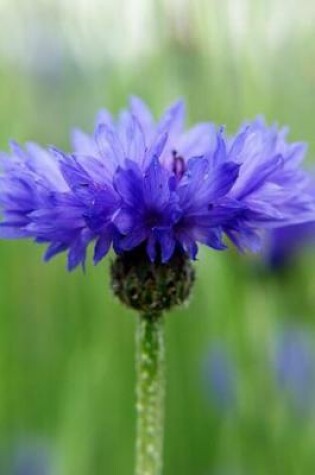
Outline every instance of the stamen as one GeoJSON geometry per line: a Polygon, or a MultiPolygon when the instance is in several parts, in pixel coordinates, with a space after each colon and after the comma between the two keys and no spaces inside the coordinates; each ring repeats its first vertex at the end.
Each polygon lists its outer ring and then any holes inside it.
{"type": "Polygon", "coordinates": [[[185,161],[183,157],[177,154],[179,153],[175,150],[173,150],[172,153],[173,158],[172,169],[174,173],[178,179],[179,180],[181,179],[184,173],[186,168],[185,165],[185,161]]]}

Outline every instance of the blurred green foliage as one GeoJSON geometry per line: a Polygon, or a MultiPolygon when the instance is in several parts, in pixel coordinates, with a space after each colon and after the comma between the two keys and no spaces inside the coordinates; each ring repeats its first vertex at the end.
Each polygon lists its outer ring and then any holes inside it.
{"type": "MultiPolygon", "coordinates": [[[[168,388],[165,451],[165,475],[247,474],[308,475],[315,472],[315,409],[306,418],[300,417],[286,405],[274,382],[269,361],[274,332],[282,324],[291,322],[315,328],[315,250],[306,252],[284,276],[266,275],[259,272],[259,258],[237,255],[233,250],[221,254],[203,248],[196,266],[198,276],[191,305],[167,317],[168,388]],[[222,413],[212,406],[202,385],[201,370],[204,358],[211,344],[219,340],[227,344],[239,368],[237,387],[239,402],[236,411],[222,413]]],[[[0,242],[0,447],[6,455],[21,441],[43,440],[53,448],[56,475],[120,474],[125,475],[133,473],[135,416],[134,411],[134,340],[135,315],[121,307],[109,290],[108,267],[111,257],[95,268],[89,264],[85,275],[79,271],[69,275],[65,270],[65,257],[59,257],[48,265],[41,264],[41,247],[26,242],[0,242]]],[[[105,61],[97,69],[76,64],[69,52],[52,76],[33,74],[3,59],[0,65],[0,139],[2,148],[7,149],[7,139],[33,140],[69,149],[68,131],[75,125],[92,130],[94,113],[103,105],[114,111],[124,106],[130,93],[142,96],[158,115],[171,100],[181,96],[186,98],[190,121],[210,119],[227,125],[231,132],[244,119],[263,113],[269,120],[291,125],[291,138],[308,141],[310,145],[310,163],[315,152],[315,66],[314,30],[296,29],[294,21],[281,45],[268,45],[263,23],[272,15],[272,2],[253,2],[248,15],[252,30],[247,42],[236,44],[226,15],[229,2],[207,2],[199,0],[188,29],[175,30],[164,2],[160,2],[154,22],[162,34],[158,48],[140,59],[124,62],[105,61]]],[[[283,15],[290,14],[282,1],[283,15]]]]}

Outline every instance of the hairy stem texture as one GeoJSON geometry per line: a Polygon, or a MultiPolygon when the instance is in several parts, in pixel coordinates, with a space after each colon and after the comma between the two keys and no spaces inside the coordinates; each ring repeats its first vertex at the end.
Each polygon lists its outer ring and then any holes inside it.
{"type": "Polygon", "coordinates": [[[139,317],[137,332],[137,359],[136,363],[137,385],[136,391],[137,401],[137,430],[136,453],[136,475],[161,475],[162,469],[163,436],[164,422],[165,367],[164,358],[164,319],[160,316],[153,316],[146,314],[139,317]]]}

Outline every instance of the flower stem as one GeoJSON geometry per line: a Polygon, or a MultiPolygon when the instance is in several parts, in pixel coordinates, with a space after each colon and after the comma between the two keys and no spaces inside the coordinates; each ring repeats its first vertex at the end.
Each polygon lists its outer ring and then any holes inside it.
{"type": "Polygon", "coordinates": [[[137,430],[136,453],[136,475],[161,475],[162,467],[163,438],[164,422],[164,395],[165,391],[164,358],[164,319],[160,316],[146,314],[140,316],[138,323],[137,334],[137,357],[136,366],[137,386],[136,390],[137,398],[137,430]]]}

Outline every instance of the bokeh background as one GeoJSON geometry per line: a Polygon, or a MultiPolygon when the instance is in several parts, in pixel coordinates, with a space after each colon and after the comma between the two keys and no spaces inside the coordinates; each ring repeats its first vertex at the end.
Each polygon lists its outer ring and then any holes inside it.
{"type": "MultiPolygon", "coordinates": [[[[315,164],[315,2],[309,0],[0,0],[0,146],[7,151],[9,139],[28,140],[69,148],[69,131],[73,125],[92,131],[96,111],[103,106],[115,112],[125,105],[129,94],[141,95],[158,115],[170,101],[183,96],[187,101],[188,121],[213,120],[226,125],[232,133],[241,121],[263,113],[268,120],[290,125],[291,138],[309,142],[308,165],[315,164]]],[[[270,266],[267,250],[263,256],[238,255],[234,250],[223,253],[202,249],[196,267],[198,278],[190,305],[171,314],[166,321],[168,367],[167,409],[164,475],[266,475],[309,475],[315,472],[315,242],[301,243],[282,268],[270,266]]],[[[69,275],[65,270],[65,255],[44,266],[41,260],[42,248],[26,242],[0,242],[0,473],[4,475],[127,475],[133,473],[135,424],[134,403],[134,344],[135,316],[116,303],[109,289],[108,272],[110,258],[96,268],[89,264],[85,275],[79,270],[69,275]]]]}

